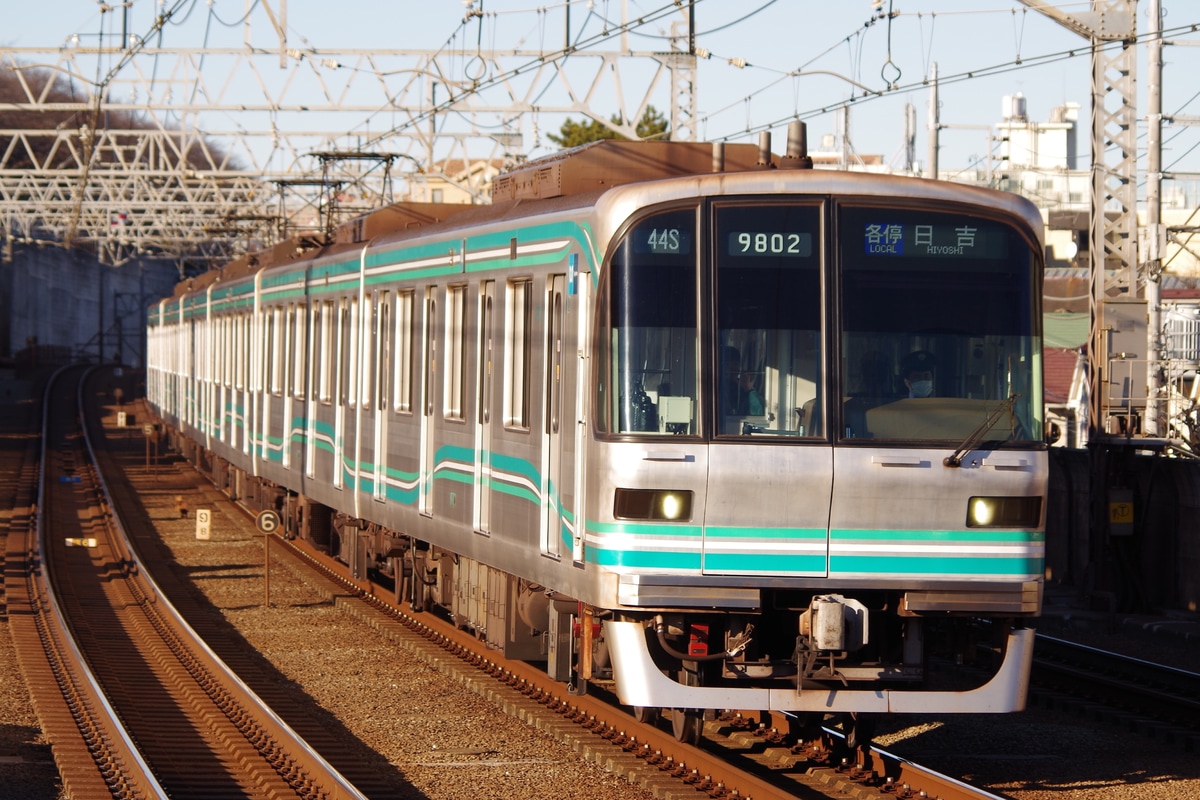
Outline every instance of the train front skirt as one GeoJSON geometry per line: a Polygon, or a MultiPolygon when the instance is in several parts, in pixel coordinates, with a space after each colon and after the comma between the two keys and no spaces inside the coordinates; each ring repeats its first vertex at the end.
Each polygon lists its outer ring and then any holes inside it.
{"type": "Polygon", "coordinates": [[[1024,710],[1033,653],[1034,632],[1032,628],[1013,629],[1008,635],[1003,663],[991,680],[976,689],[958,692],[913,690],[805,688],[800,691],[783,689],[685,686],[670,679],[654,664],[647,646],[645,627],[636,622],[605,621],[604,627],[611,654],[618,695],[623,703],[637,707],[745,709],[785,711],[936,714],[947,713],[1004,713],[1024,710]]]}

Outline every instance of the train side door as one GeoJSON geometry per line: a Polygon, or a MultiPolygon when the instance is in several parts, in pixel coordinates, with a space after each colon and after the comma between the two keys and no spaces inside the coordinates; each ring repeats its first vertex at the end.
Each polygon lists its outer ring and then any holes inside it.
{"type": "Polygon", "coordinates": [[[564,533],[564,510],[562,506],[562,492],[564,476],[563,447],[563,360],[565,275],[552,275],[549,281],[545,316],[546,326],[546,343],[544,365],[545,408],[543,422],[542,458],[543,462],[541,494],[543,498],[544,520],[542,528],[542,552],[551,555],[559,555],[564,533]]]}
{"type": "Polygon", "coordinates": [[[479,307],[478,377],[477,384],[478,397],[476,406],[474,474],[473,522],[475,532],[488,533],[491,529],[492,473],[491,469],[493,380],[495,351],[494,344],[494,281],[483,281],[480,288],[479,307]]]}

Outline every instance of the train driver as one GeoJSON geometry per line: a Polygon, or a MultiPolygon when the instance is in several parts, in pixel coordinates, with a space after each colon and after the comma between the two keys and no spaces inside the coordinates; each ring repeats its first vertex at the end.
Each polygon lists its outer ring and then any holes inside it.
{"type": "Polygon", "coordinates": [[[933,381],[935,360],[933,354],[923,350],[911,352],[903,361],[903,381],[908,393],[908,398],[923,398],[932,396],[934,385],[933,381]]]}

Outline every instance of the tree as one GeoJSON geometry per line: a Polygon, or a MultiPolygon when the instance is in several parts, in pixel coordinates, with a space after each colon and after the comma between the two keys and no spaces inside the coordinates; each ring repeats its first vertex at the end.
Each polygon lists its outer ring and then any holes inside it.
{"type": "MultiPolygon", "coordinates": [[[[565,150],[595,141],[610,139],[618,139],[623,140],[628,138],[618,133],[608,126],[596,120],[589,119],[581,122],[568,118],[561,127],[558,135],[548,133],[547,138],[565,150]]],[[[639,139],[664,139],[669,127],[669,123],[664,116],[651,105],[647,107],[635,129],[639,139]]],[[[613,126],[620,126],[624,124],[622,116],[615,113],[610,119],[613,126]]]]}

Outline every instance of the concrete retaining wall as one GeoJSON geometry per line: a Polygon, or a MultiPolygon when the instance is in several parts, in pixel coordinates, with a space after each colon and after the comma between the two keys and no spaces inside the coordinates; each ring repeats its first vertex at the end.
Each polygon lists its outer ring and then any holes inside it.
{"type": "Polygon", "coordinates": [[[90,254],[53,247],[15,246],[12,261],[0,260],[0,357],[12,357],[35,339],[39,346],[67,346],[76,357],[95,360],[103,348],[103,359],[139,366],[143,365],[145,310],[150,302],[170,292],[179,277],[174,263],[159,261],[139,261],[114,268],[103,266],[90,254]]]}
{"type": "Polygon", "coordinates": [[[1160,610],[1200,611],[1200,462],[1159,457],[1111,454],[1108,458],[1107,484],[1129,490],[1134,506],[1134,525],[1128,535],[1113,535],[1104,517],[1094,530],[1090,522],[1089,451],[1053,448],[1051,452],[1051,491],[1047,509],[1047,580],[1074,588],[1101,610],[1140,612],[1160,610]]]}

